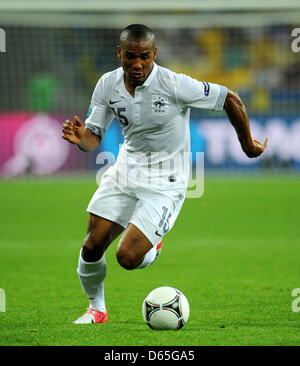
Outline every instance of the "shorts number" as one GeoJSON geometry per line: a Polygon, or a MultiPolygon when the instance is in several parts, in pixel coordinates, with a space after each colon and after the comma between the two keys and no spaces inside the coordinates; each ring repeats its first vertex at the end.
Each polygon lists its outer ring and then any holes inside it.
{"type": "Polygon", "coordinates": [[[163,210],[163,214],[161,219],[158,225],[160,228],[163,225],[163,230],[164,234],[168,232],[169,228],[169,220],[171,216],[171,213],[169,213],[168,218],[167,216],[167,220],[166,217],[168,210],[167,208],[163,206],[162,208],[163,210]],[[165,220],[165,218],[166,219],[166,223],[165,220]],[[164,226],[163,224],[164,223],[164,226]]]}

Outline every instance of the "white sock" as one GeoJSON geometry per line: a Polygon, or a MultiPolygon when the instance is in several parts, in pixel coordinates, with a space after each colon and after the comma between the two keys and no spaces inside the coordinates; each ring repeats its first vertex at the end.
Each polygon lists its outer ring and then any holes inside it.
{"type": "Polygon", "coordinates": [[[105,254],[98,262],[88,262],[84,261],[81,255],[81,250],[80,252],[77,271],[79,279],[81,283],[82,289],[89,299],[90,303],[90,307],[101,312],[105,312],[104,287],[104,279],[106,275],[106,271],[107,267],[105,258],[105,254]]]}
{"type": "Polygon", "coordinates": [[[156,246],[153,246],[146,254],[141,264],[137,267],[138,269],[145,268],[151,265],[154,260],[155,260],[156,256],[156,246]]]}

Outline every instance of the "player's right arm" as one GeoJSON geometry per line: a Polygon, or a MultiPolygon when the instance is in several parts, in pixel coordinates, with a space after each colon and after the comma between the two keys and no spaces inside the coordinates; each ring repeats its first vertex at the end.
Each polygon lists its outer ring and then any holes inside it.
{"type": "Polygon", "coordinates": [[[62,129],[63,134],[62,138],[73,144],[76,144],[81,150],[86,152],[95,150],[98,146],[101,141],[101,137],[93,133],[89,128],[85,128],[84,123],[80,120],[78,116],[74,116],[74,121],[66,120],[63,125],[63,131],[62,129]]]}
{"type": "Polygon", "coordinates": [[[96,149],[100,143],[107,129],[114,118],[114,114],[108,102],[109,98],[107,94],[112,87],[111,83],[115,80],[110,81],[109,76],[112,73],[107,73],[100,78],[94,90],[86,119],[84,124],[77,116],[74,117],[74,121],[66,120],[63,125],[63,138],[73,144],[77,144],[80,149],[84,151],[92,151],[96,149]]]}

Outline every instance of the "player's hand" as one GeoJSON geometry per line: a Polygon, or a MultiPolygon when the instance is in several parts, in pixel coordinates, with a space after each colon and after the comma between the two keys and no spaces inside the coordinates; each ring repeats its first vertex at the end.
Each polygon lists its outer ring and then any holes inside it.
{"type": "Polygon", "coordinates": [[[80,121],[79,117],[75,116],[73,121],[69,120],[65,120],[62,130],[63,134],[62,138],[68,141],[73,144],[78,144],[80,141],[84,133],[84,123],[80,121]]]}
{"type": "Polygon", "coordinates": [[[245,151],[246,155],[250,158],[257,157],[261,155],[265,149],[267,145],[268,139],[267,137],[262,145],[258,140],[254,139],[253,139],[251,147],[245,151]]]}

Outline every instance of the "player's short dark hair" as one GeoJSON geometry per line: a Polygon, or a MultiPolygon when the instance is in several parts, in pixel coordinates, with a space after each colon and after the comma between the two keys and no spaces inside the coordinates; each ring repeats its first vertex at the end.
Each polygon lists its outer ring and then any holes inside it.
{"type": "Polygon", "coordinates": [[[155,37],[154,33],[151,28],[145,25],[141,24],[131,24],[122,30],[120,37],[120,46],[122,47],[126,46],[127,43],[132,41],[136,42],[143,41],[148,41],[152,43],[154,48],[155,46],[155,37]]]}

